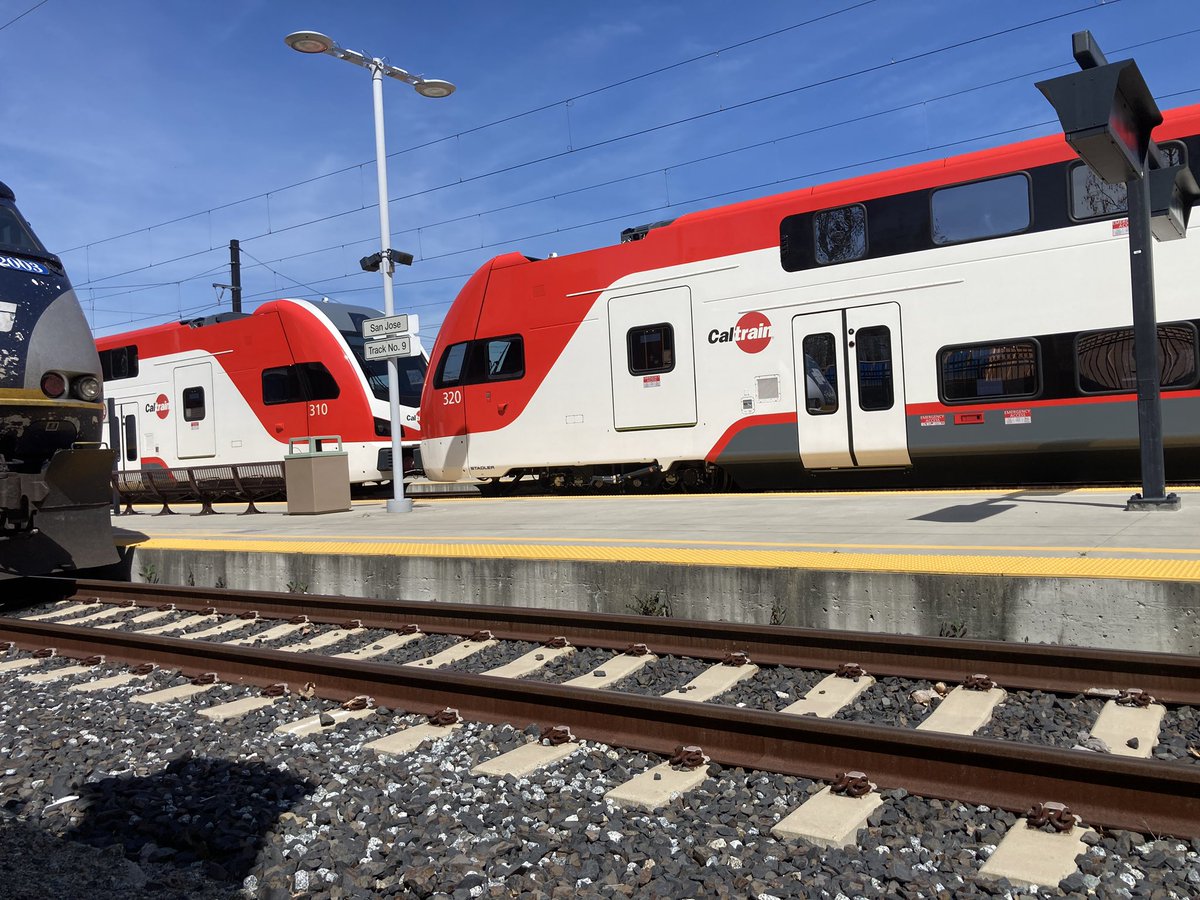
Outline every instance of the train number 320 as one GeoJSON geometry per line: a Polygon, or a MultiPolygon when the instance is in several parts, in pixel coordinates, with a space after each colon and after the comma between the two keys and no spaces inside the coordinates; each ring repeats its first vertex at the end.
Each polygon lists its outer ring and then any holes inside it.
{"type": "Polygon", "coordinates": [[[462,403],[462,392],[458,389],[448,391],[442,391],[443,405],[452,405],[462,403]]]}

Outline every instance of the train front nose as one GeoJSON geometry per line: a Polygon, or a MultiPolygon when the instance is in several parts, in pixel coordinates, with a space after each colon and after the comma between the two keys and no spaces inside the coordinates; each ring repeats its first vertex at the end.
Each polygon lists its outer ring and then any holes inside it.
{"type": "Polygon", "coordinates": [[[452,482],[462,480],[467,477],[467,438],[463,434],[452,437],[422,440],[421,445],[421,458],[424,471],[427,477],[435,481],[452,482]]]}

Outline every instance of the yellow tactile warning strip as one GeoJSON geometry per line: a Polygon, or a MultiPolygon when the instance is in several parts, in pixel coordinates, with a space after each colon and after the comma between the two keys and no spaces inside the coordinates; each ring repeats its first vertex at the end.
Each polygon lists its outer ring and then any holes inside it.
{"type": "Polygon", "coordinates": [[[152,538],[138,545],[143,550],[183,550],[287,554],[541,560],[625,563],[634,562],[674,565],[819,570],[851,572],[1090,578],[1177,581],[1200,581],[1200,560],[1078,557],[1012,556],[976,554],[890,553],[865,553],[622,546],[592,546],[498,542],[457,543],[295,540],[264,541],[260,540],[152,538]]]}
{"type": "MultiPolygon", "coordinates": [[[[506,536],[499,538],[484,536],[447,536],[426,534],[421,536],[391,535],[390,540],[397,543],[445,542],[449,544],[476,543],[527,543],[549,545],[590,544],[599,545],[645,545],[651,547],[677,547],[681,542],[693,547],[800,549],[829,549],[841,552],[880,551],[947,551],[967,553],[1008,553],[1033,555],[1125,553],[1130,554],[1200,555],[1200,548],[1164,548],[1129,546],[1082,546],[934,544],[807,542],[780,542],[699,540],[689,538],[683,541],[667,538],[652,539],[587,537],[506,536]]],[[[149,540],[228,538],[223,532],[180,532],[155,538],[141,537],[130,542],[144,547],[149,540]]],[[[297,540],[294,535],[258,533],[253,538],[263,542],[289,542],[297,540]]],[[[339,536],[336,540],[346,543],[378,543],[378,537],[339,536]]],[[[335,540],[332,536],[311,536],[305,540],[310,543],[335,540]]]]}

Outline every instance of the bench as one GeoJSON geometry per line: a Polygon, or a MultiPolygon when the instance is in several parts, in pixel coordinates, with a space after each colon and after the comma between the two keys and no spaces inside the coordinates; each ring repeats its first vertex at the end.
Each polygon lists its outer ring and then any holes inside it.
{"type": "Polygon", "coordinates": [[[175,515],[170,508],[171,502],[200,501],[201,509],[196,515],[218,514],[212,503],[223,500],[247,502],[249,507],[241,515],[259,513],[255,503],[285,495],[285,484],[282,460],[243,464],[112,472],[112,485],[117,501],[125,506],[120,515],[135,515],[134,503],[159,502],[163,507],[156,515],[175,515]]]}

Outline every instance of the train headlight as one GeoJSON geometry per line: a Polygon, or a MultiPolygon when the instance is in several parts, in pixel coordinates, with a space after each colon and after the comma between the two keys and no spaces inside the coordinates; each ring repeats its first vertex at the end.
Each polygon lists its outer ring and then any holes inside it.
{"type": "Polygon", "coordinates": [[[66,390],[66,380],[62,375],[56,372],[46,372],[41,379],[41,389],[48,397],[57,399],[62,396],[66,390]]]}
{"type": "Polygon", "coordinates": [[[74,394],[80,399],[89,402],[95,402],[101,397],[101,386],[99,380],[93,376],[86,375],[75,379],[72,386],[74,394]]]}

